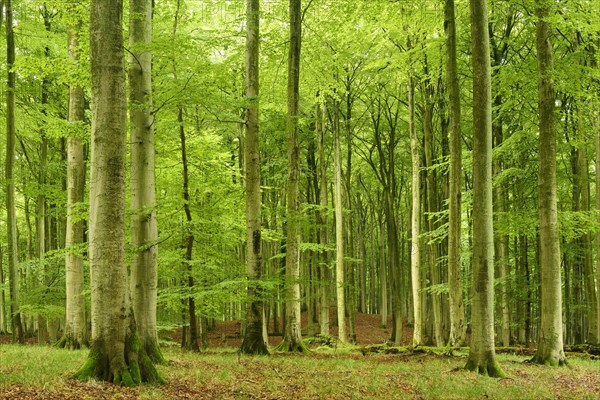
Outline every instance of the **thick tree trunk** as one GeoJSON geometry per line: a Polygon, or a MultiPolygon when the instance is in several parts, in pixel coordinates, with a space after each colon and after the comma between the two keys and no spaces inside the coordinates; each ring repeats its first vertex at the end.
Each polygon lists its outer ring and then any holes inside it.
{"type": "MultiPolygon", "coordinates": [[[[84,222],[77,215],[80,207],[84,200],[85,178],[84,152],[82,138],[74,135],[67,139],[67,205],[66,246],[68,250],[65,260],[66,276],[66,308],[65,325],[63,337],[58,346],[76,349],[88,344],[88,335],[85,314],[84,279],[83,258],[81,246],[84,242],[84,222]]],[[[71,85],[69,92],[69,122],[77,132],[78,124],[84,124],[85,114],[84,93],[81,86],[71,85]]],[[[71,28],[69,32],[69,57],[74,61],[78,60],[78,34],[80,25],[71,28]]]]}
{"type": "Polygon", "coordinates": [[[266,343],[263,338],[263,302],[260,298],[260,289],[258,280],[262,277],[261,205],[260,180],[259,129],[259,12],[260,0],[247,0],[246,7],[247,18],[246,59],[246,86],[245,90],[246,102],[246,132],[244,153],[245,167],[246,223],[246,267],[249,281],[248,292],[248,300],[246,312],[246,329],[240,352],[247,354],[268,354],[266,343]]]}
{"type": "Polygon", "coordinates": [[[449,95],[449,140],[450,144],[449,211],[448,246],[448,275],[450,314],[450,326],[449,345],[454,346],[462,346],[466,340],[466,328],[461,271],[461,189],[462,153],[460,93],[456,55],[456,32],[454,0],[445,0],[445,9],[446,51],[447,81],[449,95]]]}
{"type": "Polygon", "coordinates": [[[413,346],[423,345],[423,322],[420,261],[420,244],[419,240],[420,230],[420,162],[419,142],[417,136],[415,122],[415,104],[414,93],[415,91],[413,78],[409,76],[409,85],[408,89],[409,99],[409,125],[411,149],[412,171],[412,185],[411,228],[411,277],[413,304],[413,346]]]}
{"type": "Polygon", "coordinates": [[[555,104],[555,94],[552,73],[553,69],[552,30],[550,23],[546,20],[550,17],[550,4],[545,0],[537,0],[536,4],[537,10],[536,42],[537,54],[539,110],[540,148],[540,167],[538,176],[540,233],[541,313],[541,320],[537,352],[533,358],[534,362],[558,366],[565,364],[565,355],[563,349],[562,305],[560,254],[557,214],[556,171],[556,141],[554,108],[555,104]]]}
{"type": "Polygon", "coordinates": [[[469,358],[465,368],[494,377],[502,376],[503,374],[495,359],[494,327],[494,268],[492,182],[492,118],[491,95],[491,76],[488,22],[487,0],[471,0],[472,65],[473,70],[473,237],[472,308],[472,331],[469,358]]]}
{"type": "Polygon", "coordinates": [[[136,318],[136,322],[142,346],[150,358],[156,362],[165,362],[158,344],[156,314],[157,288],[158,231],[156,210],[154,146],[154,120],[152,112],[152,53],[149,48],[152,42],[152,0],[130,0],[129,37],[130,56],[128,69],[130,104],[130,118],[131,166],[130,183],[132,218],[131,222],[132,245],[135,250],[131,267],[131,299],[136,318]]]}
{"type": "Polygon", "coordinates": [[[288,112],[286,125],[287,139],[287,159],[288,163],[287,176],[287,229],[285,278],[286,282],[285,333],[279,349],[286,351],[305,351],[302,341],[301,330],[301,308],[299,274],[300,243],[299,180],[299,143],[298,139],[300,59],[301,51],[301,0],[289,0],[290,40],[288,58],[288,77],[287,92],[288,112]]]}
{"type": "Polygon", "coordinates": [[[344,248],[344,229],[342,196],[341,149],[340,138],[339,115],[339,104],[337,99],[333,99],[333,122],[334,144],[334,167],[335,173],[334,188],[335,226],[336,250],[336,290],[337,308],[338,338],[340,342],[345,343],[348,341],[346,330],[346,320],[345,316],[346,310],[345,285],[344,248]]]}
{"type": "Polygon", "coordinates": [[[84,366],[75,374],[76,378],[84,380],[92,378],[127,385],[134,385],[143,382],[157,382],[162,381],[152,362],[142,347],[137,333],[133,309],[130,305],[127,267],[125,257],[125,195],[127,118],[122,23],[123,0],[92,0],[91,9],[90,47],[91,51],[92,123],[90,193],[90,221],[89,246],[92,304],[92,332],[90,353],[84,366]]]}
{"type": "Polygon", "coordinates": [[[11,325],[13,340],[24,344],[24,335],[19,308],[20,303],[19,288],[19,279],[17,253],[18,254],[15,194],[14,172],[16,136],[15,119],[16,106],[15,101],[16,73],[13,68],[15,60],[15,50],[13,22],[12,0],[5,0],[5,8],[7,25],[6,30],[7,54],[7,87],[6,100],[7,104],[6,115],[7,134],[5,168],[6,190],[7,228],[8,254],[8,265],[10,301],[11,325]]]}

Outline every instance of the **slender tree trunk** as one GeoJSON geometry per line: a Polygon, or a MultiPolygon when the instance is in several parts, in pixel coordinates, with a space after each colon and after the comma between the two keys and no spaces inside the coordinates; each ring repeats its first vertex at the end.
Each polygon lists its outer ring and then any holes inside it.
{"type": "Polygon", "coordinates": [[[130,303],[127,267],[125,257],[125,192],[127,117],[122,21],[123,0],[91,0],[90,50],[91,54],[92,120],[90,194],[90,223],[89,244],[92,302],[92,333],[91,348],[86,362],[74,377],[85,381],[91,378],[127,385],[134,385],[144,382],[162,382],[151,360],[140,345],[133,309],[130,303]]]}
{"type": "MultiPolygon", "coordinates": [[[[6,313],[6,300],[4,287],[5,283],[5,277],[3,267],[3,254],[2,245],[0,245],[0,335],[5,334],[8,332],[6,313]]],[[[0,14],[2,14],[2,6],[0,8],[0,14]]],[[[4,4],[0,4],[1,6],[4,4]]]]}
{"type": "MultiPolygon", "coordinates": [[[[181,148],[182,170],[183,181],[182,186],[183,207],[186,218],[186,222],[184,230],[185,234],[182,246],[184,251],[183,271],[187,279],[187,285],[191,294],[194,290],[195,285],[192,265],[194,237],[192,229],[193,220],[190,207],[189,182],[189,177],[186,138],[183,115],[183,110],[180,106],[178,110],[178,116],[179,132],[181,148]]],[[[200,350],[198,339],[197,320],[195,302],[194,296],[190,295],[187,300],[189,323],[189,336],[185,346],[190,350],[197,352],[200,350]]]]}
{"type": "Polygon", "coordinates": [[[456,55],[456,38],[455,7],[454,0],[445,0],[446,51],[447,81],[449,96],[449,135],[450,149],[449,218],[448,241],[448,275],[450,314],[450,326],[449,345],[458,347],[463,345],[466,340],[466,329],[461,272],[461,177],[462,170],[461,121],[460,93],[456,55]]]}
{"type": "MultiPolygon", "coordinates": [[[[319,238],[321,246],[327,246],[329,243],[328,230],[328,215],[327,211],[328,205],[327,176],[327,162],[325,156],[325,140],[324,115],[320,101],[317,104],[317,119],[316,123],[318,139],[319,169],[319,179],[320,183],[319,190],[319,201],[320,205],[319,218],[319,223],[320,229],[319,238]]],[[[319,319],[321,335],[330,335],[329,327],[330,323],[329,314],[329,282],[330,278],[329,265],[329,257],[327,251],[321,251],[319,270],[319,288],[320,310],[319,319]]]]}
{"type": "MultiPolygon", "coordinates": [[[[66,310],[64,334],[58,346],[76,349],[88,344],[88,335],[85,314],[84,279],[83,258],[81,246],[84,242],[84,221],[79,218],[77,214],[84,200],[85,180],[84,150],[82,138],[77,135],[73,135],[67,139],[67,205],[66,246],[68,250],[65,260],[66,276],[66,310]]],[[[85,116],[84,91],[80,85],[71,85],[69,92],[69,122],[76,132],[79,125],[84,123],[85,116]]],[[[69,35],[69,57],[74,61],[79,60],[78,47],[80,24],[70,28],[69,35]]]]}
{"type": "Polygon", "coordinates": [[[344,228],[343,221],[342,188],[341,159],[340,129],[339,124],[339,104],[337,99],[333,99],[333,114],[334,152],[334,168],[335,172],[334,189],[335,223],[336,253],[336,287],[337,309],[338,333],[338,338],[340,342],[345,343],[348,341],[346,330],[346,320],[345,315],[346,309],[345,286],[344,247],[344,228]]]}
{"type": "Polygon", "coordinates": [[[299,246],[300,242],[299,213],[299,143],[298,138],[300,61],[301,49],[301,0],[289,0],[290,36],[290,41],[288,57],[288,80],[287,91],[288,111],[286,127],[287,135],[287,158],[288,162],[287,181],[287,230],[286,253],[286,289],[285,326],[284,339],[279,348],[286,351],[304,351],[306,347],[302,344],[301,327],[301,314],[299,261],[300,255],[299,246]]]}
{"type": "Polygon", "coordinates": [[[388,269],[385,257],[385,244],[384,240],[385,236],[385,225],[383,222],[383,217],[379,215],[378,253],[378,263],[380,276],[381,298],[380,315],[381,313],[381,325],[383,328],[387,328],[389,314],[389,310],[388,306],[389,302],[388,289],[389,284],[388,281],[388,269]]]}
{"type": "Polygon", "coordinates": [[[154,146],[154,120],[152,112],[152,53],[149,47],[152,42],[152,0],[130,0],[129,39],[130,54],[128,74],[129,78],[131,143],[131,171],[130,182],[132,219],[131,223],[132,235],[132,245],[135,251],[131,267],[131,299],[142,347],[153,361],[163,363],[164,359],[158,344],[156,312],[157,290],[158,233],[156,209],[154,146]]]}
{"type": "Polygon", "coordinates": [[[247,354],[268,354],[268,350],[262,334],[263,324],[263,301],[259,297],[261,292],[258,281],[262,275],[261,210],[260,175],[259,134],[259,12],[260,4],[259,0],[247,0],[246,7],[247,18],[246,59],[246,83],[245,94],[247,103],[245,113],[246,117],[245,160],[246,227],[246,265],[249,282],[248,291],[248,300],[246,312],[246,330],[240,351],[247,354]]]}
{"type": "Polygon", "coordinates": [[[420,273],[420,245],[419,241],[420,229],[420,165],[419,142],[417,136],[415,122],[415,104],[414,93],[415,91],[413,78],[409,76],[409,125],[411,149],[412,171],[412,196],[411,219],[411,267],[413,306],[413,338],[412,342],[414,346],[423,344],[422,327],[423,322],[422,303],[422,298],[420,273]]]}
{"type": "Polygon", "coordinates": [[[492,195],[492,118],[491,95],[491,75],[488,22],[487,0],[471,0],[472,65],[473,70],[473,229],[472,316],[472,332],[469,357],[466,368],[495,378],[504,374],[495,360],[494,325],[494,289],[493,284],[494,276],[493,218],[492,195]]]}
{"type": "MultiPolygon", "coordinates": [[[[596,198],[595,203],[596,211],[600,212],[600,131],[600,102],[597,98],[594,102],[595,106],[593,109],[593,123],[595,138],[595,151],[596,155],[595,164],[595,190],[596,198]]],[[[596,342],[600,344],[600,230],[596,236],[596,246],[599,251],[596,256],[596,291],[597,297],[596,299],[597,303],[596,307],[597,315],[596,317],[598,322],[596,336],[596,342]]],[[[598,42],[600,45],[600,40],[598,42]]]]}
{"type": "Polygon", "coordinates": [[[15,50],[13,22],[12,0],[5,0],[6,23],[7,61],[7,87],[6,100],[7,104],[6,113],[7,137],[5,168],[6,190],[7,228],[9,285],[10,297],[11,328],[14,342],[24,343],[24,335],[19,308],[20,304],[19,285],[17,234],[15,194],[14,171],[16,134],[15,121],[16,106],[15,101],[16,73],[13,68],[15,61],[15,50]]]}
{"type": "Polygon", "coordinates": [[[556,173],[556,141],[554,108],[555,104],[555,93],[552,75],[553,71],[552,30],[551,26],[547,19],[550,17],[550,3],[545,0],[536,0],[537,23],[536,30],[536,37],[538,80],[540,144],[540,167],[538,176],[540,232],[541,303],[541,321],[537,351],[533,359],[534,362],[558,366],[565,364],[565,355],[563,349],[562,303],[560,260],[560,251],[557,214],[556,173]]]}
{"type": "MultiPolygon", "coordinates": [[[[435,231],[436,227],[433,216],[437,211],[437,190],[433,166],[433,107],[435,106],[426,99],[425,110],[423,114],[424,136],[425,170],[426,180],[425,178],[427,196],[425,200],[427,212],[430,214],[427,218],[427,228],[430,233],[435,231]]],[[[442,312],[441,295],[432,291],[431,297],[433,313],[434,341],[435,345],[439,347],[444,346],[445,342],[443,335],[442,324],[442,312]]],[[[429,270],[431,278],[431,284],[436,285],[441,283],[438,261],[439,244],[431,237],[428,246],[428,250],[429,270]]],[[[428,88],[424,89],[429,92],[428,88]]],[[[429,82],[425,85],[429,86],[429,82]]]]}

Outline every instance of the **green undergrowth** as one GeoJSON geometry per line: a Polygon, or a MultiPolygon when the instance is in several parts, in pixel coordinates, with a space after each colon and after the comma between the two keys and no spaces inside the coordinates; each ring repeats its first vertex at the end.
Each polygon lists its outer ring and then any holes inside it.
{"type": "Polygon", "coordinates": [[[173,349],[165,349],[166,364],[157,367],[168,383],[161,386],[143,385],[137,388],[126,388],[105,383],[73,381],[68,378],[85,362],[87,350],[67,350],[50,347],[0,345],[0,398],[95,398],[108,391],[115,396],[106,398],[154,399],[177,398],[212,399],[292,398],[299,399],[494,399],[600,399],[600,362],[583,356],[569,358],[569,367],[558,368],[546,367],[527,362],[528,356],[508,353],[497,355],[497,361],[507,377],[499,379],[482,376],[465,370],[468,349],[457,349],[449,356],[447,349],[376,346],[367,347],[347,346],[313,348],[309,354],[274,353],[270,356],[246,356],[233,349],[213,349],[199,354],[173,349]]]}

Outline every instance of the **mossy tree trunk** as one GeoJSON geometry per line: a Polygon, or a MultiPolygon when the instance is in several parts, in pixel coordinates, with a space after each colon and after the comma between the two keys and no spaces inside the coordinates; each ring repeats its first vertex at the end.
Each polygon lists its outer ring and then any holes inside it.
{"type": "Polygon", "coordinates": [[[261,206],[260,179],[259,128],[259,20],[260,4],[259,0],[247,0],[246,7],[247,22],[246,27],[246,86],[245,90],[246,102],[246,133],[244,150],[245,170],[246,220],[246,265],[249,282],[248,289],[248,301],[246,311],[246,328],[240,352],[247,354],[268,354],[267,346],[263,336],[263,302],[260,296],[260,286],[258,281],[262,275],[261,206]]]}
{"type": "Polygon", "coordinates": [[[130,297],[127,268],[125,260],[125,195],[127,118],[122,20],[123,5],[122,0],[91,0],[90,48],[91,52],[92,123],[91,153],[89,250],[92,304],[91,316],[92,328],[90,352],[85,364],[73,377],[84,380],[92,378],[127,385],[134,385],[143,382],[161,382],[152,361],[141,345],[137,332],[133,309],[130,304],[130,297]]]}
{"type": "Polygon", "coordinates": [[[152,41],[152,0],[130,0],[129,29],[129,48],[130,53],[128,69],[130,104],[130,124],[131,166],[130,183],[132,218],[131,224],[132,234],[132,245],[135,250],[131,267],[131,299],[136,318],[138,332],[142,346],[149,357],[156,362],[165,362],[158,344],[156,315],[157,283],[158,236],[155,187],[154,132],[154,120],[152,110],[152,52],[150,48],[152,41]]]}
{"type": "Polygon", "coordinates": [[[469,358],[465,368],[494,377],[498,377],[504,375],[495,358],[494,327],[494,252],[492,190],[492,118],[491,95],[491,74],[489,40],[487,0],[471,0],[472,63],[474,84],[473,89],[473,215],[472,308],[472,329],[469,358]]]}
{"type": "Polygon", "coordinates": [[[541,315],[541,319],[537,352],[533,358],[534,362],[550,365],[565,365],[565,358],[563,347],[561,270],[560,267],[560,248],[557,215],[556,172],[556,140],[554,107],[555,109],[555,94],[552,74],[553,68],[553,55],[551,38],[552,30],[549,20],[552,3],[548,0],[537,0],[536,5],[537,22],[536,31],[537,64],[538,72],[538,96],[540,140],[540,167],[538,176],[540,231],[541,315]]]}

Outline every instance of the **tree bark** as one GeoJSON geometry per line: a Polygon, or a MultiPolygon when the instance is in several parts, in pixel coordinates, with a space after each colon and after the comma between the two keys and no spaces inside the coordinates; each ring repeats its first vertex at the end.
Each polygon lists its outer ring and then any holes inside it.
{"type": "Polygon", "coordinates": [[[19,285],[17,234],[15,192],[14,174],[15,152],[16,135],[15,120],[16,105],[15,100],[16,78],[16,72],[14,71],[15,53],[12,0],[5,0],[6,23],[7,61],[7,87],[6,100],[7,104],[6,115],[7,134],[5,168],[6,190],[7,228],[9,285],[11,325],[13,340],[24,344],[24,333],[19,308],[20,304],[19,285]]]}
{"type": "Polygon", "coordinates": [[[336,250],[336,290],[337,308],[338,338],[340,342],[345,343],[348,341],[346,330],[346,320],[345,316],[346,310],[345,285],[344,248],[344,229],[342,197],[341,149],[339,119],[339,103],[337,99],[332,99],[333,105],[333,123],[334,145],[334,168],[335,172],[334,187],[335,228],[336,250]]]}
{"type": "Polygon", "coordinates": [[[412,185],[411,230],[411,278],[413,302],[413,346],[423,345],[422,326],[423,322],[420,261],[420,244],[419,240],[420,230],[420,162],[419,142],[417,136],[415,122],[415,104],[414,93],[415,91],[413,78],[409,76],[409,85],[408,89],[409,97],[409,125],[411,149],[412,171],[412,185]]]}
{"type": "MultiPolygon", "coordinates": [[[[74,132],[67,140],[67,212],[66,235],[66,246],[68,250],[65,260],[66,276],[66,310],[64,334],[58,346],[76,349],[88,344],[88,335],[85,314],[84,279],[83,258],[81,246],[84,242],[84,222],[78,214],[84,201],[85,177],[84,152],[82,139],[78,134],[78,125],[84,123],[85,115],[84,92],[81,86],[75,84],[70,86],[69,93],[69,122],[73,127],[74,132]]],[[[79,58],[79,31],[81,24],[79,23],[69,29],[69,58],[76,62],[79,58]]]]}
{"type": "Polygon", "coordinates": [[[260,177],[259,128],[259,44],[260,40],[259,21],[260,4],[259,0],[247,0],[246,6],[247,28],[246,47],[246,86],[245,90],[246,102],[246,133],[244,150],[245,168],[246,224],[246,265],[249,282],[247,291],[248,297],[246,312],[246,330],[241,347],[241,352],[245,354],[268,354],[268,350],[263,337],[263,302],[260,298],[261,292],[258,281],[262,276],[261,206],[260,177]]]}
{"type": "Polygon", "coordinates": [[[533,358],[534,362],[549,365],[564,365],[566,360],[563,348],[561,273],[560,266],[560,250],[557,215],[556,172],[556,141],[554,109],[555,105],[555,95],[553,77],[553,55],[551,38],[552,32],[551,24],[547,20],[550,16],[550,2],[546,0],[536,0],[537,23],[536,30],[537,68],[538,72],[538,95],[540,142],[540,166],[538,178],[540,231],[541,306],[541,320],[537,353],[533,358]]]}
{"type": "Polygon", "coordinates": [[[492,118],[491,95],[491,74],[489,41],[487,0],[470,0],[471,16],[473,83],[473,246],[472,297],[472,331],[469,358],[465,368],[492,377],[498,377],[504,375],[495,359],[494,327],[494,258],[492,188],[492,118]]]}
{"type": "Polygon", "coordinates": [[[456,38],[455,7],[454,0],[445,0],[445,13],[447,81],[449,96],[449,140],[450,144],[449,211],[448,246],[448,275],[450,314],[450,327],[449,344],[454,347],[461,347],[466,342],[466,328],[461,271],[461,184],[462,162],[460,93],[456,55],[456,38]]]}
{"type": "MultiPolygon", "coordinates": [[[[329,244],[328,225],[328,215],[327,211],[328,203],[327,178],[327,162],[325,156],[325,140],[324,115],[321,102],[317,102],[317,119],[316,124],[318,139],[319,169],[319,202],[320,206],[319,215],[319,241],[322,246],[326,246],[329,244]]],[[[329,257],[327,251],[321,251],[319,269],[319,288],[320,310],[319,316],[320,332],[321,335],[329,335],[330,331],[329,306],[330,306],[329,295],[329,282],[330,278],[329,265],[329,257]]]]}
{"type": "Polygon", "coordinates": [[[125,194],[127,118],[122,24],[123,0],[92,0],[91,7],[90,47],[91,51],[92,123],[90,193],[90,220],[89,247],[92,302],[92,334],[90,351],[86,362],[74,376],[84,381],[92,378],[127,385],[134,385],[144,382],[162,382],[151,360],[145,353],[137,334],[134,312],[130,304],[127,267],[125,260],[125,194]]]}
{"type": "Polygon", "coordinates": [[[152,52],[149,48],[152,42],[152,0],[130,0],[129,35],[130,52],[128,73],[130,93],[130,120],[131,164],[130,185],[132,218],[131,223],[132,245],[135,250],[131,267],[131,299],[136,318],[136,323],[142,346],[149,357],[156,362],[165,362],[158,344],[156,315],[157,285],[158,234],[156,206],[155,181],[154,117],[152,111],[152,52]]]}
{"type": "Polygon", "coordinates": [[[299,213],[299,145],[298,138],[300,57],[301,53],[301,0],[289,0],[290,40],[288,58],[288,74],[287,95],[288,111],[286,124],[287,142],[287,206],[286,277],[286,288],[285,327],[284,338],[278,349],[286,351],[304,351],[306,347],[302,344],[301,327],[301,310],[299,274],[300,242],[299,213]]]}

